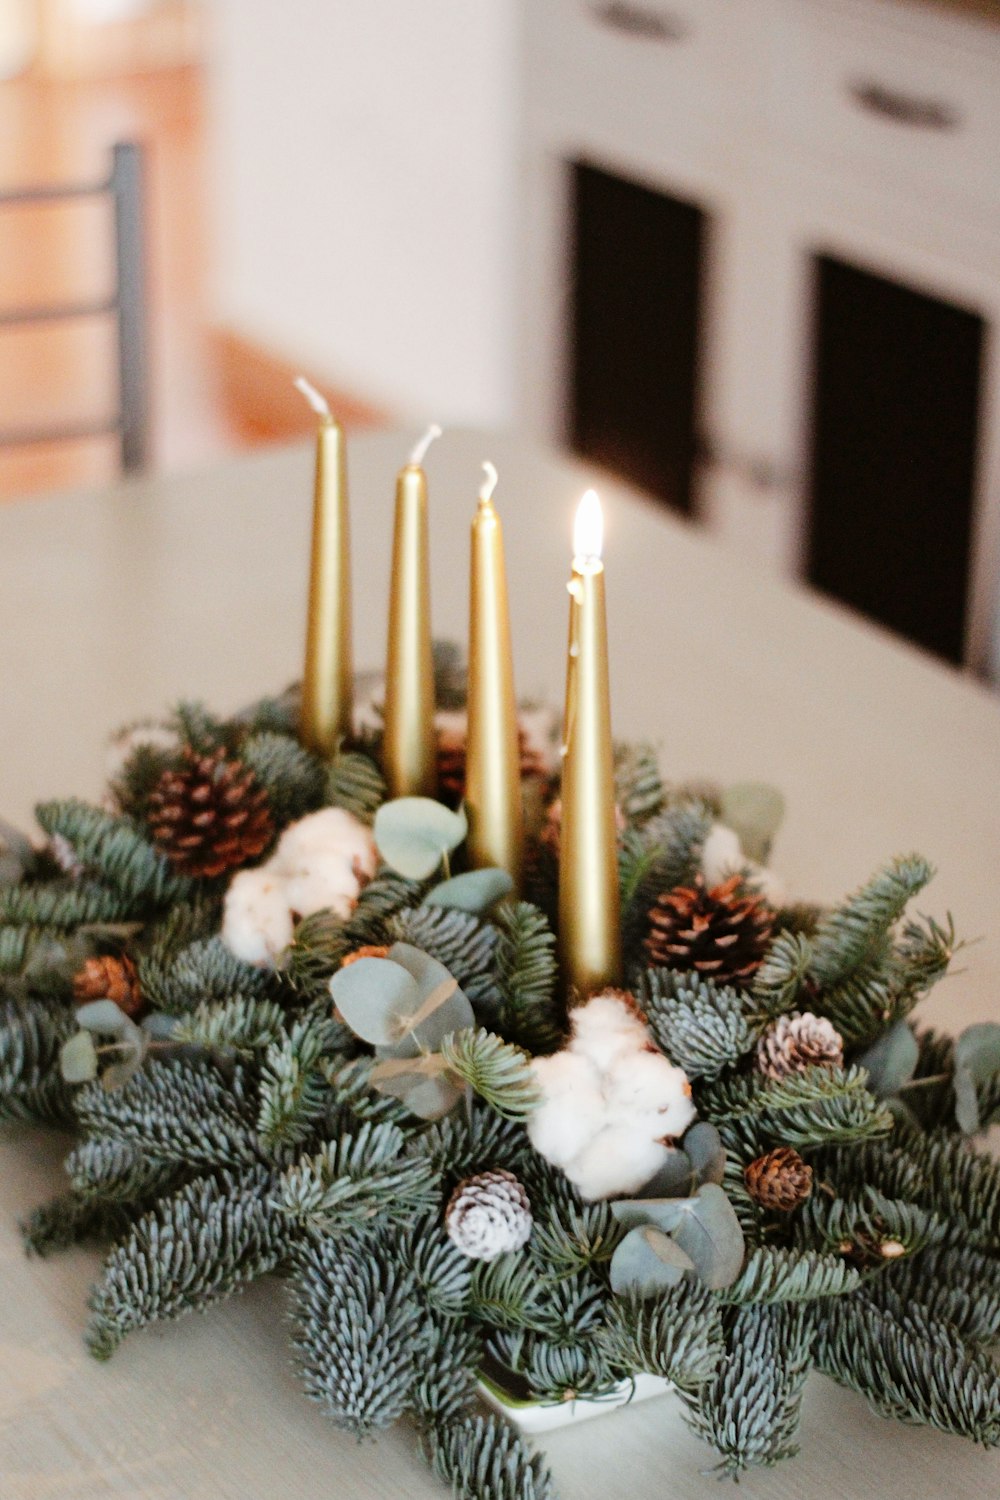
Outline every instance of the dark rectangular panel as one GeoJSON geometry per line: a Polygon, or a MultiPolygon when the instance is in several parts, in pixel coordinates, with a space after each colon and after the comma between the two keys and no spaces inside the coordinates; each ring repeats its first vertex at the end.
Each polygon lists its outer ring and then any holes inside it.
{"type": "Polygon", "coordinates": [[[980,374],[984,340],[984,321],[972,313],[826,256],[816,261],[816,335],[807,576],[813,584],[954,663],[962,661],[974,496],[980,374]]]}
{"type": "Polygon", "coordinates": [[[586,164],[573,164],[570,437],[574,449],[685,512],[690,511],[698,392],[697,369],[705,216],[697,207],[586,164]]]}

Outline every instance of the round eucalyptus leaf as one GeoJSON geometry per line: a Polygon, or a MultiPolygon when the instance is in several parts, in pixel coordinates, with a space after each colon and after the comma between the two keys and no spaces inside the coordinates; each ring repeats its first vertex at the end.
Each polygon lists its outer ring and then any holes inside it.
{"type": "Polygon", "coordinates": [[[117,1004],[109,999],[103,999],[87,1003],[77,1009],[75,1018],[81,1027],[90,1032],[120,1038],[125,1035],[129,1027],[134,1025],[117,1004]]]}
{"type": "Polygon", "coordinates": [[[412,1059],[400,1059],[384,1061],[376,1065],[371,1076],[372,1085],[377,1091],[398,1099],[414,1114],[420,1118],[431,1120],[440,1118],[456,1105],[465,1091],[448,1076],[445,1060],[439,1053],[412,1059]]]}
{"type": "Polygon", "coordinates": [[[706,1121],[698,1121],[690,1127],[683,1137],[682,1147],[690,1159],[697,1186],[705,1182],[722,1183],[725,1168],[726,1154],[720,1134],[714,1125],[706,1121]]]}
{"type": "Polygon", "coordinates": [[[742,1268],[745,1249],[743,1232],[734,1210],[722,1188],[712,1182],[701,1185],[693,1197],[680,1205],[681,1212],[670,1234],[690,1257],[700,1280],[711,1289],[716,1290],[726,1287],[736,1280],[742,1268]]]}
{"type": "Polygon", "coordinates": [[[401,1033],[400,1018],[416,1012],[420,1002],[419,988],[407,969],[389,959],[365,957],[340,969],[329,981],[330,992],[338,1011],[351,1030],[364,1041],[377,1045],[389,1045],[397,1041],[401,1033]]]}
{"type": "Polygon", "coordinates": [[[722,792],[720,813],[721,821],[737,833],[744,853],[749,859],[766,864],[774,837],[784,816],[785,802],[783,795],[778,789],[768,784],[747,782],[732,785],[722,792]]]}
{"type": "Polygon", "coordinates": [[[436,885],[426,897],[423,904],[427,906],[454,908],[474,914],[485,912],[515,889],[513,879],[506,871],[499,868],[489,867],[466,872],[436,885]]]}
{"type": "MultiPolygon", "coordinates": [[[[668,1148],[666,1161],[656,1173],[642,1188],[640,1202],[645,1199],[687,1197],[694,1188],[694,1169],[692,1161],[685,1149],[668,1148]]],[[[614,1210],[619,1205],[611,1205],[614,1210]]],[[[640,1222],[648,1222],[648,1218],[640,1222]]]]}
{"type": "Polygon", "coordinates": [[[141,1024],[142,1030],[148,1034],[150,1040],[162,1043],[172,1041],[182,1018],[162,1012],[152,1012],[144,1018],[141,1024]]]}
{"type": "Polygon", "coordinates": [[[456,813],[432,799],[423,797],[403,797],[384,803],[376,814],[374,825],[375,840],[383,860],[404,876],[417,880],[429,878],[437,870],[444,856],[459,845],[467,834],[467,819],[463,809],[456,813]]]}
{"type": "Polygon", "coordinates": [[[65,1081],[72,1084],[87,1082],[96,1077],[98,1065],[97,1053],[91,1034],[87,1031],[81,1030],[68,1039],[60,1050],[60,1071],[65,1081]]]}
{"type": "Polygon", "coordinates": [[[643,1298],[653,1296],[677,1284],[683,1277],[694,1269],[693,1263],[682,1247],[667,1235],[649,1225],[633,1228],[616,1248],[610,1266],[611,1289],[618,1294],[632,1292],[643,1298]]]}
{"type": "Polygon", "coordinates": [[[666,1233],[671,1232],[680,1221],[689,1199],[686,1195],[679,1197],[620,1200],[608,1204],[614,1216],[625,1228],[654,1227],[666,1233]]]}
{"type": "Polygon", "coordinates": [[[913,1076],[919,1056],[919,1045],[906,1019],[900,1019],[856,1060],[868,1072],[868,1088],[879,1099],[891,1097],[913,1076]]]}
{"type": "Polygon", "coordinates": [[[403,966],[415,981],[418,991],[417,1002],[410,1011],[411,1023],[405,1036],[400,1036],[392,1050],[398,1056],[413,1055],[418,1051],[435,1052],[447,1033],[475,1025],[475,1015],[471,1004],[446,967],[424,951],[406,943],[395,943],[389,951],[389,960],[403,966]]]}

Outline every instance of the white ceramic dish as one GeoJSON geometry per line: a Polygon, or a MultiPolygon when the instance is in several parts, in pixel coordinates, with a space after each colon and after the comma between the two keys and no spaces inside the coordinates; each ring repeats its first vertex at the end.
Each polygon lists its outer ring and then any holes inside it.
{"type": "Polygon", "coordinates": [[[629,1405],[669,1393],[673,1388],[670,1382],[660,1377],[642,1373],[632,1380],[620,1382],[611,1392],[598,1399],[579,1398],[575,1400],[549,1404],[513,1398],[487,1377],[481,1376],[478,1382],[478,1389],[483,1401],[505,1416],[524,1434],[538,1434],[578,1422],[590,1420],[629,1405]]]}

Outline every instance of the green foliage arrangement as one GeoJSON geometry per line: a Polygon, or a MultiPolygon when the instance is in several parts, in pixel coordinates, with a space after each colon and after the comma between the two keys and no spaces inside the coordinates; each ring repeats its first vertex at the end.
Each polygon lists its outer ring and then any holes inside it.
{"type": "MultiPolygon", "coordinates": [[[[835,909],[779,908],[753,977],[735,982],[692,967],[649,966],[645,940],[652,901],[697,879],[707,838],[722,824],[741,840],[744,893],[762,877],[781,802],[768,788],[668,787],[646,747],[622,749],[618,758],[623,923],[629,986],[655,1049],[688,1078],[698,1121],[672,1143],[655,1178],[638,1192],[590,1202],[530,1142],[541,1077],[532,1061],[561,1051],[572,1027],[557,966],[555,855],[538,821],[524,900],[501,872],[463,870],[464,812],[419,798],[387,803],[374,740],[348,747],[327,765],[298,743],[294,694],[222,720],[186,704],[153,739],[134,741],[102,810],[71,799],[40,806],[41,849],[0,825],[0,1119],[72,1128],[66,1192],[23,1226],[28,1248],[41,1255],[85,1239],[111,1245],[92,1299],[86,1344],[104,1360],[130,1332],[210,1305],[265,1274],[283,1281],[304,1388],[341,1428],[366,1436],[406,1416],[434,1470],[466,1500],[549,1500],[555,1492],[543,1460],[502,1417],[477,1413],[476,1378],[484,1368],[518,1394],[546,1403],[605,1397],[642,1371],[668,1379],[728,1476],[794,1455],[803,1387],[812,1367],[859,1392],[883,1414],[1000,1444],[1000,1169],[970,1138],[1000,1118],[1000,1027],[974,1026],[954,1041],[918,1028],[912,1009],[946,972],[957,945],[952,927],[908,912],[932,871],[918,856],[895,859],[835,909]],[[217,750],[240,760],[265,792],[274,835],[323,808],[339,808],[373,832],[383,861],[348,910],[320,910],[296,922],[290,945],[269,963],[244,962],[220,936],[229,878],[185,875],[153,835],[149,799],[161,776],[217,750]],[[127,1016],[110,995],[80,994],[80,973],[95,958],[135,976],[142,1007],[127,1016]],[[475,1251],[478,1204],[494,1189],[510,1220],[501,1254],[475,1251]]],[[[559,794],[553,778],[533,800],[544,810],[559,794]]]]}

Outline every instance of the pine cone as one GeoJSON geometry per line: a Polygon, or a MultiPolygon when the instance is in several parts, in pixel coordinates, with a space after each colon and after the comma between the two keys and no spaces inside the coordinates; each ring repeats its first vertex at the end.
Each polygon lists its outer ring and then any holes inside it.
{"type": "Polygon", "coordinates": [[[129,1017],[135,1016],[142,1009],[143,1001],[135,963],[126,955],[118,956],[101,956],[88,958],[73,979],[74,998],[79,1005],[102,999],[110,999],[129,1017]]]}
{"type": "MultiPolygon", "coordinates": [[[[439,794],[449,802],[459,803],[465,794],[467,726],[464,712],[439,715],[437,734],[437,771],[439,794]]],[[[518,737],[521,780],[548,776],[548,767],[544,757],[523,728],[519,724],[518,737]]]]}
{"type": "Polygon", "coordinates": [[[501,1254],[519,1249],[529,1241],[532,1225],[530,1203],[524,1188],[514,1175],[504,1169],[493,1169],[464,1180],[455,1189],[445,1212],[445,1225],[448,1236],[467,1257],[491,1262],[501,1254]]]}
{"type": "Polygon", "coordinates": [[[780,1079],[814,1065],[840,1067],[843,1063],[843,1042],[839,1034],[828,1019],[807,1012],[783,1015],[760,1037],[757,1047],[757,1067],[762,1074],[773,1079],[780,1079]]]}
{"type": "Polygon", "coordinates": [[[812,1169],[792,1147],[781,1146],[752,1161],[745,1169],[744,1180],[751,1197],[764,1209],[791,1212],[808,1198],[812,1189],[812,1169]]]}
{"type": "Polygon", "coordinates": [[[691,886],[680,886],[659,896],[649,912],[650,930],[644,944],[652,964],[676,970],[693,970],[705,977],[722,982],[747,983],[762,962],[771,934],[775,915],[757,894],[737,895],[742,877],[736,873],[722,884],[707,890],[702,876],[697,874],[691,886]]]}
{"type": "Polygon", "coordinates": [[[211,878],[242,865],[262,854],[274,835],[274,828],[266,792],[248,767],[221,749],[202,755],[188,749],[181,767],[164,771],[149,798],[149,822],[155,844],[177,871],[188,876],[211,878]]]}

